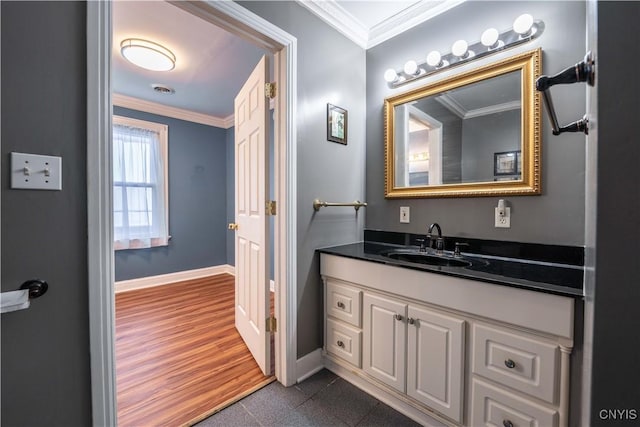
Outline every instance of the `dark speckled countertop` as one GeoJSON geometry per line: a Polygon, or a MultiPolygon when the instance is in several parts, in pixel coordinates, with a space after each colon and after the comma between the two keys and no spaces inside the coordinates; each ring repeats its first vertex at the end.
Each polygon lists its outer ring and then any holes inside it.
{"type": "MultiPolygon", "coordinates": [[[[392,243],[366,241],[362,242],[333,247],[317,249],[322,253],[418,270],[507,286],[573,297],[583,297],[583,266],[579,265],[518,258],[511,258],[488,254],[462,253],[462,259],[469,261],[472,265],[465,267],[454,267],[426,265],[392,259],[381,254],[390,250],[407,249],[413,249],[418,250],[418,246],[391,244],[392,243]]],[[[452,256],[453,252],[445,251],[445,256],[452,256]]]]}

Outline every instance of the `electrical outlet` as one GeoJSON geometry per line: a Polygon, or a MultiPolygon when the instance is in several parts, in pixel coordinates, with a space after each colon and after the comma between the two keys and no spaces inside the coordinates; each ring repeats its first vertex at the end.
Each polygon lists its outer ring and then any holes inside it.
{"type": "Polygon", "coordinates": [[[410,207],[400,207],[400,223],[410,223],[410,207]]]}
{"type": "Polygon", "coordinates": [[[60,190],[62,189],[61,168],[62,158],[59,157],[11,152],[11,188],[16,189],[60,190]]]}
{"type": "Polygon", "coordinates": [[[500,216],[498,212],[498,208],[496,206],[495,211],[495,227],[498,228],[510,228],[510,207],[506,207],[505,210],[505,214],[504,216],[500,216]]]}

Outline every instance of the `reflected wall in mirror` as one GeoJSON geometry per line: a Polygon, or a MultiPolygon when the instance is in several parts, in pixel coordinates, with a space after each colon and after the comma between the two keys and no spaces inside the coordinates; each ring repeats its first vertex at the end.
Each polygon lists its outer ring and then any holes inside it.
{"type": "Polygon", "coordinates": [[[449,197],[540,194],[540,95],[535,89],[534,82],[541,72],[541,50],[537,49],[395,96],[385,100],[385,197],[390,198],[419,197],[449,197]]]}

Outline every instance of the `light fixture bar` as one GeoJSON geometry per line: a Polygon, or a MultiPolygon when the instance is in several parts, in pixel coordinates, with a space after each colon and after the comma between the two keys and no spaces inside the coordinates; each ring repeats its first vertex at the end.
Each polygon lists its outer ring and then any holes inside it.
{"type": "Polygon", "coordinates": [[[467,46],[466,50],[462,53],[463,40],[458,40],[451,49],[457,54],[450,52],[442,55],[437,51],[432,51],[423,62],[416,62],[418,68],[414,71],[413,66],[408,70],[413,72],[408,74],[404,69],[399,70],[389,69],[385,72],[385,79],[389,87],[396,88],[405,85],[414,81],[469,62],[532,41],[543,33],[545,26],[542,20],[534,20],[528,15],[522,15],[516,19],[514,27],[499,33],[496,41],[490,46],[486,46],[487,40],[495,39],[495,34],[486,33],[490,30],[485,31],[481,40],[467,46]],[[531,22],[527,31],[526,25],[531,22]],[[530,19],[521,19],[525,16],[530,19]]]}

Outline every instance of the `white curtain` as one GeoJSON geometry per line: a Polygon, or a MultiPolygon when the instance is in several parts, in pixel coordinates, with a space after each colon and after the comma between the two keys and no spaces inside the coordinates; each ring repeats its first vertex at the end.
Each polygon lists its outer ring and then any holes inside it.
{"type": "Polygon", "coordinates": [[[159,136],[156,132],[146,129],[120,125],[113,125],[113,149],[114,189],[113,193],[114,209],[114,249],[123,249],[146,248],[156,246],[164,246],[168,244],[168,228],[167,224],[164,169],[159,136]]]}

